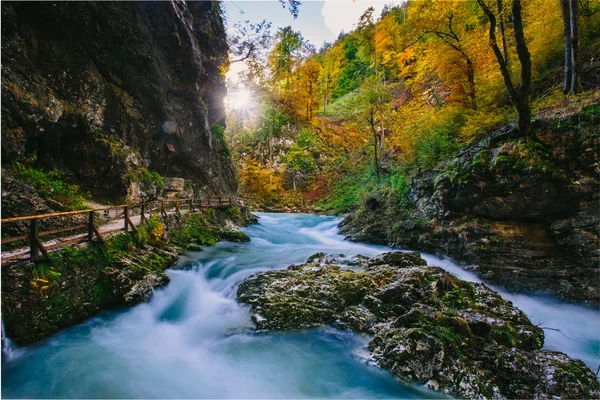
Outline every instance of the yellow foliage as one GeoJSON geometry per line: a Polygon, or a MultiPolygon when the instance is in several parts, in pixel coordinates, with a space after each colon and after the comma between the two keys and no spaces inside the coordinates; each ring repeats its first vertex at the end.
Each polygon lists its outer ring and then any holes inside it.
{"type": "Polygon", "coordinates": [[[164,235],[164,226],[163,224],[159,222],[160,223],[153,225],[149,231],[150,239],[150,244],[156,244],[161,242],[164,235]]]}
{"type": "Polygon", "coordinates": [[[253,160],[249,160],[241,171],[240,178],[240,189],[245,197],[255,200],[261,204],[272,205],[278,205],[281,201],[281,194],[283,191],[283,178],[280,173],[265,168],[257,162],[253,160]]]}

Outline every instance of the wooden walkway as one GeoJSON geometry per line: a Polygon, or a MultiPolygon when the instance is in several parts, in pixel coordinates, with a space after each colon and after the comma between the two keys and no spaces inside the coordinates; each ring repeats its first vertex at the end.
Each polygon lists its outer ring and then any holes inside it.
{"type": "Polygon", "coordinates": [[[166,217],[171,214],[180,215],[187,212],[200,212],[209,208],[221,208],[246,204],[242,200],[232,197],[207,197],[203,198],[169,199],[151,201],[146,203],[134,205],[121,205],[85,210],[8,218],[0,220],[3,227],[7,224],[28,224],[28,234],[1,239],[1,245],[16,242],[22,242],[27,244],[11,250],[1,252],[1,261],[2,265],[12,261],[22,260],[28,258],[37,263],[49,261],[49,253],[66,246],[92,241],[103,242],[103,236],[110,233],[125,231],[137,232],[136,226],[142,224],[147,217],[154,214],[166,217]],[[42,230],[43,223],[52,222],[60,224],[68,216],[71,225],[49,230],[42,230]],[[42,241],[43,236],[48,236],[48,240],[42,241]]]}

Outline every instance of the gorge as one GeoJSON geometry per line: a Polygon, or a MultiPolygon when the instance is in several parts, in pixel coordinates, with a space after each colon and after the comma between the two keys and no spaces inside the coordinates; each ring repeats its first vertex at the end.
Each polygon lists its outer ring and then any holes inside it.
{"type": "Polygon", "coordinates": [[[600,3],[588,0],[517,0],[417,1],[368,4],[323,1],[303,5],[298,1],[250,2],[173,0],[157,2],[2,2],[2,271],[2,398],[599,398],[600,358],[600,3]],[[331,12],[347,29],[332,32],[331,12]]]}

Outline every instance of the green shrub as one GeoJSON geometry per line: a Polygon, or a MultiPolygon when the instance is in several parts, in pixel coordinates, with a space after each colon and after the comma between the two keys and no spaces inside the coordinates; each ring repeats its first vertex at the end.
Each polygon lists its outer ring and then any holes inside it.
{"type": "Polygon", "coordinates": [[[133,172],[125,175],[126,178],[133,182],[139,182],[148,185],[154,185],[158,188],[158,192],[162,191],[164,187],[164,181],[162,177],[156,172],[151,172],[144,168],[141,168],[133,172]]]}
{"type": "Polygon", "coordinates": [[[397,171],[391,175],[390,180],[390,185],[394,193],[397,197],[398,201],[398,205],[405,207],[411,204],[409,199],[410,189],[410,182],[406,176],[403,172],[397,171]]]}
{"type": "Polygon", "coordinates": [[[423,170],[437,166],[441,162],[449,158],[456,153],[459,147],[455,139],[456,132],[452,126],[440,126],[430,130],[418,138],[415,145],[415,151],[414,156],[416,165],[423,170]]]}
{"type": "Polygon", "coordinates": [[[47,172],[22,163],[16,162],[13,168],[16,178],[25,184],[32,186],[37,194],[41,197],[54,200],[62,204],[65,211],[70,211],[86,209],[85,198],[81,192],[79,186],[71,184],[65,182],[66,178],[63,171],[56,169],[47,172]]]}
{"type": "Polygon", "coordinates": [[[184,248],[193,243],[211,245],[216,244],[219,239],[219,232],[208,226],[205,219],[199,214],[190,213],[183,215],[180,228],[170,232],[170,239],[171,243],[184,248]]]}
{"type": "Polygon", "coordinates": [[[376,174],[372,165],[366,166],[358,166],[349,173],[345,175],[334,184],[332,189],[329,194],[317,203],[317,209],[332,211],[337,214],[347,213],[355,209],[358,204],[359,200],[372,191],[376,190],[379,185],[376,174]]]}
{"type": "Polygon", "coordinates": [[[138,227],[137,230],[136,241],[137,239],[138,244],[143,245],[148,244],[153,246],[157,246],[161,245],[164,241],[164,224],[162,223],[157,215],[152,215],[144,221],[144,224],[138,227]]]}
{"type": "Polygon", "coordinates": [[[223,126],[215,124],[210,127],[210,131],[217,140],[219,144],[219,152],[223,158],[230,158],[230,151],[225,138],[225,129],[223,126]]]}

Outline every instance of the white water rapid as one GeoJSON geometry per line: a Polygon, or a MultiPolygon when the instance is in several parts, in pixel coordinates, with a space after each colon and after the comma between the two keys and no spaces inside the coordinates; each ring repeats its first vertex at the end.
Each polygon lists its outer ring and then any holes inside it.
{"type": "MultiPolygon", "coordinates": [[[[249,310],[234,301],[236,286],[245,277],[257,271],[286,267],[294,263],[302,263],[315,252],[373,255],[390,250],[386,247],[347,242],[337,233],[338,218],[303,214],[260,214],[260,224],[243,229],[253,240],[248,243],[222,242],[201,252],[190,253],[179,261],[183,265],[191,265],[191,270],[170,270],[171,283],[157,292],[149,303],[126,309],[104,312],[85,323],[64,331],[36,346],[12,349],[10,354],[3,354],[2,371],[2,398],[298,398],[424,398],[441,396],[417,386],[402,384],[387,372],[366,364],[368,337],[329,328],[287,333],[269,334],[253,332],[249,310]]],[[[562,351],[583,360],[594,370],[598,365],[600,318],[596,311],[581,306],[565,304],[551,299],[501,292],[503,296],[522,308],[535,323],[562,331],[546,330],[546,348],[562,351]]],[[[429,264],[441,266],[462,278],[477,281],[476,277],[448,261],[424,254],[429,264]]]]}

